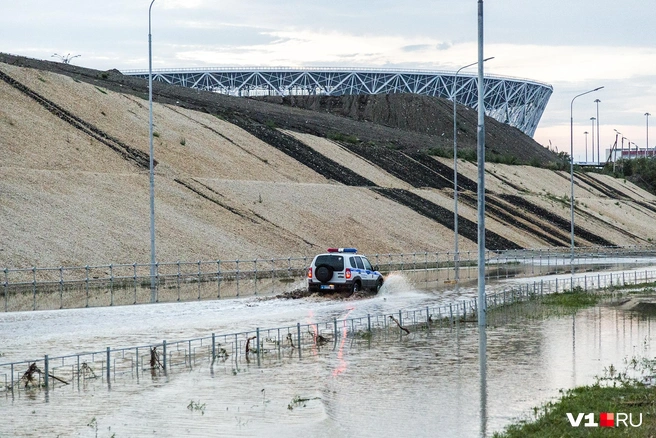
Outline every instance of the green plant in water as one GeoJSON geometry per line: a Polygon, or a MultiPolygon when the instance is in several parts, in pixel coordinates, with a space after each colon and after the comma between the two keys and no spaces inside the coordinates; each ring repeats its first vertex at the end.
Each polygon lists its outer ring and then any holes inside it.
{"type": "Polygon", "coordinates": [[[200,401],[197,401],[191,400],[189,404],[187,405],[187,409],[193,412],[201,412],[201,415],[204,415],[204,413],[206,405],[205,403],[201,404],[200,405],[200,401]]]}
{"type": "Polygon", "coordinates": [[[594,436],[604,437],[627,436],[638,438],[645,438],[653,436],[654,424],[654,414],[656,414],[656,394],[653,385],[656,369],[656,359],[632,357],[624,360],[625,366],[624,370],[620,370],[613,365],[606,367],[602,376],[596,376],[594,385],[579,387],[565,391],[561,390],[561,397],[558,401],[549,402],[539,407],[533,408],[533,418],[510,425],[502,432],[494,433],[493,438],[589,437],[594,436]],[[619,412],[630,414],[635,421],[641,421],[641,427],[598,428],[572,427],[567,414],[576,416],[580,413],[591,413],[607,412],[619,412]]]}
{"type": "Polygon", "coordinates": [[[288,404],[288,410],[292,410],[296,407],[306,407],[307,405],[306,403],[311,400],[316,400],[320,399],[320,397],[308,398],[303,398],[297,395],[292,400],[290,404],[288,404]]]}
{"type": "Polygon", "coordinates": [[[545,295],[542,300],[543,304],[548,305],[561,306],[574,309],[589,307],[598,303],[602,299],[601,295],[592,293],[585,292],[579,285],[572,290],[560,293],[556,293],[545,295]]]}

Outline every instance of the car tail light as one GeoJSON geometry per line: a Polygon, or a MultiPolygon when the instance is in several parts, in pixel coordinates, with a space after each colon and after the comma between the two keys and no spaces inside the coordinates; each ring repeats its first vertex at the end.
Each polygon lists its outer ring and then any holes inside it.
{"type": "Polygon", "coordinates": [[[308,270],[307,277],[310,279],[314,278],[313,277],[312,268],[311,266],[308,270]]]}
{"type": "Polygon", "coordinates": [[[345,277],[346,279],[350,279],[351,277],[351,272],[349,268],[346,268],[345,273],[345,277]]]}

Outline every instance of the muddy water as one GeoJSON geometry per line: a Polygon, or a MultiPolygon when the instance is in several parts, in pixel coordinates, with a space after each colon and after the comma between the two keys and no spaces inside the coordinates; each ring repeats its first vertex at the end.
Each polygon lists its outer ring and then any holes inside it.
{"type": "MultiPolygon", "coordinates": [[[[22,391],[0,397],[0,436],[156,436],[288,436],[295,435],[325,437],[354,436],[429,436],[466,437],[488,435],[530,412],[533,406],[558,396],[558,389],[590,383],[611,364],[621,368],[624,358],[652,354],[652,320],[604,306],[539,320],[507,312],[490,319],[487,334],[487,381],[485,403],[482,409],[478,357],[478,327],[466,324],[403,335],[391,330],[377,333],[370,339],[345,338],[299,357],[292,351],[266,356],[259,365],[242,361],[210,364],[202,359],[191,369],[175,370],[167,375],[124,377],[109,386],[99,379],[86,381],[79,387],[57,386],[54,391],[22,391]]],[[[259,326],[270,326],[412,308],[474,294],[473,289],[437,293],[412,289],[404,276],[391,277],[383,294],[367,300],[331,302],[310,299],[289,301],[255,299],[8,314],[0,315],[2,362],[115,346],[141,345],[163,339],[184,339],[213,332],[221,333],[259,326]]]]}

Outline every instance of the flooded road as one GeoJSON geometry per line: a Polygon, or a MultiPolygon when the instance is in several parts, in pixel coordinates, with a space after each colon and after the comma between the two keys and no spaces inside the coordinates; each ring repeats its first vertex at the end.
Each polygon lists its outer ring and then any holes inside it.
{"type": "MultiPolygon", "coordinates": [[[[101,379],[88,379],[80,386],[57,386],[53,391],[22,390],[0,396],[0,436],[80,436],[85,437],[168,436],[289,436],[294,434],[322,437],[355,436],[428,436],[467,437],[488,435],[531,413],[531,408],[559,396],[559,390],[592,383],[611,364],[621,369],[625,358],[653,356],[651,337],[653,320],[604,306],[544,319],[529,318],[509,311],[489,318],[487,333],[487,385],[482,407],[478,350],[479,333],[476,324],[459,324],[402,334],[397,330],[375,331],[371,337],[343,337],[300,357],[292,350],[265,355],[259,366],[254,361],[197,362],[190,369],[120,378],[109,386],[101,379]]],[[[249,299],[1,314],[0,361],[7,362],[65,353],[133,345],[265,327],[381,313],[475,297],[475,286],[443,291],[414,290],[404,276],[389,277],[386,288],[379,296],[355,301],[249,299]]],[[[506,283],[495,283],[490,289],[507,287],[506,283]]]]}

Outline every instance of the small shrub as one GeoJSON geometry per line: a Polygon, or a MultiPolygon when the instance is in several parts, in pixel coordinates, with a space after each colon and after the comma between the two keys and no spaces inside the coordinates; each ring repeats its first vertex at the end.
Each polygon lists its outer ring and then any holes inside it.
{"type": "Polygon", "coordinates": [[[340,133],[328,133],[327,137],[332,140],[337,141],[347,142],[353,144],[360,142],[358,138],[352,135],[347,135],[340,133]]]}
{"type": "Polygon", "coordinates": [[[458,150],[458,154],[457,154],[460,159],[471,162],[476,162],[477,160],[478,154],[477,156],[477,151],[473,149],[466,149],[462,150],[458,150]]]}
{"type": "Polygon", "coordinates": [[[453,156],[452,150],[445,149],[437,147],[432,147],[434,148],[427,149],[426,151],[428,155],[432,156],[436,156],[446,158],[452,158],[453,156]]]}
{"type": "Polygon", "coordinates": [[[276,129],[277,127],[277,126],[275,122],[271,120],[267,120],[265,123],[266,126],[271,129],[276,129]]]}
{"type": "Polygon", "coordinates": [[[186,144],[186,140],[183,136],[180,140],[180,144],[183,146],[187,145],[186,144]]]}
{"type": "Polygon", "coordinates": [[[153,137],[159,138],[160,136],[160,134],[159,133],[155,131],[154,133],[153,131],[153,137]]]}
{"type": "Polygon", "coordinates": [[[104,90],[96,86],[95,88],[100,92],[103,94],[107,94],[108,93],[104,90]]]}

